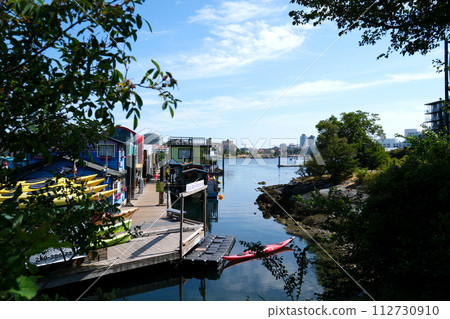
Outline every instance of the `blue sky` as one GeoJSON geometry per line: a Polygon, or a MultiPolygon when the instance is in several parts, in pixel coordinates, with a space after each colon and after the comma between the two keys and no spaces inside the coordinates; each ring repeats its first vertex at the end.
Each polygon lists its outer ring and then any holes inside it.
{"type": "MultiPolygon", "coordinates": [[[[339,38],[336,26],[331,22],[316,26],[293,26],[288,12],[299,7],[286,0],[209,1],[197,0],[147,0],[145,5],[137,8],[138,12],[151,23],[153,33],[142,30],[132,52],[138,61],[130,70],[129,77],[137,83],[145,71],[152,67],[151,59],[156,60],[163,70],[172,72],[180,86],[172,92],[181,102],[172,119],[169,112],[160,110],[162,102],[152,90],[139,92],[145,103],[137,132],[157,131],[164,136],[185,136],[210,137],[215,140],[234,139],[239,146],[267,146],[283,143],[298,143],[300,134],[317,135],[315,125],[321,120],[340,113],[360,110],[379,114],[386,136],[392,137],[408,128],[420,128],[424,120],[424,104],[443,98],[443,73],[437,74],[431,60],[444,56],[442,46],[426,55],[402,56],[395,52],[387,59],[375,59],[387,50],[388,38],[372,46],[359,47],[360,31],[352,32],[339,38]]],[[[116,112],[117,123],[132,127],[132,121],[125,119],[122,113],[116,112]]]]}

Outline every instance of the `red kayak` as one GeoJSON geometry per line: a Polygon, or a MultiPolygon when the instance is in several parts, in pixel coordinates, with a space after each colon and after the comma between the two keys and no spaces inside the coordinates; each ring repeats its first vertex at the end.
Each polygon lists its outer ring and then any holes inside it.
{"type": "MultiPolygon", "coordinates": [[[[277,244],[272,244],[264,246],[263,250],[262,251],[263,254],[269,254],[281,249],[291,243],[295,236],[294,236],[290,238],[277,244]]],[[[257,257],[256,256],[256,252],[254,251],[249,250],[236,255],[224,256],[222,257],[226,260],[231,261],[237,261],[249,259],[257,257]]]]}

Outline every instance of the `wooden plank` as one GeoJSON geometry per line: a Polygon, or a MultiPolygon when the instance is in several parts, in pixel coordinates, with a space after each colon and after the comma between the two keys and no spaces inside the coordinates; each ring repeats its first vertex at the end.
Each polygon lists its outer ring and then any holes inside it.
{"type": "Polygon", "coordinates": [[[207,189],[207,185],[205,185],[203,186],[195,189],[195,190],[187,192],[180,193],[180,196],[185,197],[187,197],[204,190],[205,189],[207,189]]]}
{"type": "MultiPolygon", "coordinates": [[[[133,204],[134,206],[139,208],[133,216],[132,222],[132,226],[150,225],[145,231],[147,235],[144,237],[136,238],[127,243],[109,247],[108,246],[106,255],[108,259],[98,261],[90,260],[90,263],[86,263],[59,271],[46,274],[39,284],[42,287],[49,288],[63,285],[74,282],[98,278],[98,277],[166,262],[180,260],[179,242],[180,238],[179,227],[179,222],[172,219],[166,219],[162,218],[166,213],[166,207],[156,205],[159,201],[158,193],[156,193],[154,184],[147,184],[145,190],[133,204]],[[157,228],[153,225],[161,225],[157,228]]],[[[188,253],[204,236],[202,229],[202,223],[190,220],[185,220],[186,225],[182,229],[183,250],[188,253]]]]}

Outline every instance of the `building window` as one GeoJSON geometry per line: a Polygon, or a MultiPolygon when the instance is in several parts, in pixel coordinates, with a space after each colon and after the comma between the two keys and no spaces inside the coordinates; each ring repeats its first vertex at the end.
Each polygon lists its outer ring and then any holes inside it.
{"type": "Polygon", "coordinates": [[[98,145],[97,153],[98,157],[106,157],[106,153],[108,156],[109,157],[115,157],[115,145],[111,144],[106,144],[108,145],[98,145]]]}
{"type": "Polygon", "coordinates": [[[178,148],[178,158],[181,159],[190,159],[191,157],[191,149],[184,148],[180,148],[179,150],[178,148]]]}

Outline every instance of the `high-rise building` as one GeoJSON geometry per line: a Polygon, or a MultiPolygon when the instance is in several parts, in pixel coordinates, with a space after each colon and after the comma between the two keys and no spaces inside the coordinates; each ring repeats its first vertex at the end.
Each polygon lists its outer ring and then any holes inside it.
{"type": "Polygon", "coordinates": [[[307,138],[306,134],[302,134],[300,137],[300,147],[303,147],[305,145],[307,138]]]}
{"type": "Polygon", "coordinates": [[[425,122],[426,126],[433,131],[438,131],[444,127],[448,125],[448,114],[444,111],[445,102],[444,100],[440,100],[432,103],[424,104],[428,106],[425,112],[426,117],[425,122]]]}

